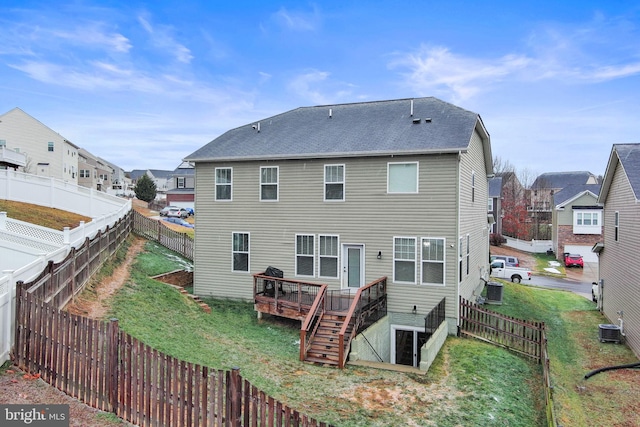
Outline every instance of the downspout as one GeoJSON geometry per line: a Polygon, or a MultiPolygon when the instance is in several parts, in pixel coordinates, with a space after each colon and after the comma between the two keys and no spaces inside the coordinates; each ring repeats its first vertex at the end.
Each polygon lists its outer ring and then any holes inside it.
{"type": "Polygon", "coordinates": [[[461,161],[461,151],[458,152],[457,173],[457,204],[456,227],[456,235],[454,239],[454,244],[457,248],[455,252],[457,256],[455,257],[456,285],[456,299],[455,304],[456,322],[458,330],[458,335],[459,337],[460,317],[460,309],[459,305],[460,292],[461,274],[459,266],[461,253],[459,253],[460,249],[459,241],[460,237],[460,232],[461,224],[460,226],[461,198],[461,169],[460,165],[461,161]]]}

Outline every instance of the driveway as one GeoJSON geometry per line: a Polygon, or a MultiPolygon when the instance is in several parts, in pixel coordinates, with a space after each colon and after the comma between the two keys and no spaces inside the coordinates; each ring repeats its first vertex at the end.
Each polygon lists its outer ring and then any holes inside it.
{"type": "Polygon", "coordinates": [[[491,246],[490,249],[492,255],[508,255],[517,257],[521,267],[529,267],[533,273],[531,281],[523,281],[523,284],[570,291],[591,300],[591,284],[598,280],[598,263],[585,263],[584,268],[565,268],[566,274],[566,278],[540,275],[535,273],[536,262],[535,258],[532,254],[514,249],[503,245],[499,247],[491,246]]]}

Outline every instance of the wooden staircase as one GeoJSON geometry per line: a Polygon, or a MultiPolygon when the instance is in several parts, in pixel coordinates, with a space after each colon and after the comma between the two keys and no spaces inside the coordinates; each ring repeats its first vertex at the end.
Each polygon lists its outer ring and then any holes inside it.
{"type": "MultiPolygon", "coordinates": [[[[339,348],[340,342],[339,335],[344,323],[346,317],[345,313],[333,312],[325,312],[322,316],[317,330],[306,356],[305,361],[324,365],[339,366],[339,348]]],[[[350,336],[352,327],[348,326],[345,337],[350,336]]],[[[345,343],[344,355],[348,353],[349,342],[345,343]]]]}

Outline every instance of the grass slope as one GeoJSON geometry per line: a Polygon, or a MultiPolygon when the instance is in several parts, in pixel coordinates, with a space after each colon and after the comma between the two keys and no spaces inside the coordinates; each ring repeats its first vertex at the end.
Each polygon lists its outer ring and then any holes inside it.
{"type": "Polygon", "coordinates": [[[342,370],[311,365],[299,361],[299,324],[270,318],[259,321],[251,303],[233,301],[205,300],[212,308],[212,314],[205,314],[196,304],[173,289],[148,277],[182,267],[181,261],[171,252],[153,243],[147,243],[145,253],[139,255],[133,267],[130,279],[114,299],[110,315],[117,318],[122,329],[155,348],[178,358],[220,369],[240,368],[242,376],[273,397],[306,414],[338,426],[378,426],[401,425],[440,426],[484,426],[490,424],[528,427],[541,425],[541,413],[539,402],[540,367],[507,351],[470,339],[450,338],[428,374],[409,374],[352,366],[342,370]]]}
{"type": "Polygon", "coordinates": [[[80,223],[80,221],[90,222],[91,218],[54,208],[45,207],[43,206],[0,199],[0,212],[6,212],[8,217],[14,219],[53,229],[62,231],[65,227],[76,228],[80,223]]]}

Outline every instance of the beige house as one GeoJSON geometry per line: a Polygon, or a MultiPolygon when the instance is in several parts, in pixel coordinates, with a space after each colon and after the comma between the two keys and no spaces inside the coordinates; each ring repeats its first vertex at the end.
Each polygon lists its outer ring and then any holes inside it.
{"type": "Polygon", "coordinates": [[[564,261],[563,253],[578,254],[582,255],[584,262],[597,263],[598,259],[596,254],[592,252],[592,246],[602,239],[602,206],[597,201],[601,186],[600,184],[584,184],[582,185],[570,185],[554,194],[554,209],[552,215],[552,235],[553,249],[558,260],[564,261]]]}
{"type": "Polygon", "coordinates": [[[4,114],[0,115],[0,140],[7,149],[23,153],[26,157],[26,163],[21,171],[37,175],[56,178],[77,184],[78,180],[78,147],[19,108],[15,108],[4,114]]]}
{"type": "Polygon", "coordinates": [[[613,324],[619,325],[623,322],[622,332],[629,347],[640,357],[640,293],[638,265],[638,253],[640,249],[640,144],[614,144],[611,152],[598,200],[598,202],[604,204],[604,240],[593,247],[599,254],[599,265],[600,291],[599,307],[613,324]]]}
{"type": "Polygon", "coordinates": [[[110,164],[93,155],[85,149],[80,148],[78,151],[78,169],[79,171],[78,184],[85,187],[94,189],[98,191],[106,192],[112,186],[114,171],[110,164]]]}
{"type": "Polygon", "coordinates": [[[483,289],[489,262],[488,178],[492,171],[490,138],[479,115],[437,99],[432,97],[299,108],[232,129],[183,159],[195,165],[195,195],[196,225],[194,271],[194,290],[197,295],[254,300],[253,275],[273,266],[283,271],[284,278],[327,285],[330,290],[341,293],[356,289],[387,276],[386,316],[376,324],[375,331],[367,330],[368,340],[375,339],[380,361],[421,366],[421,347],[425,339],[425,316],[445,297],[448,333],[457,333],[459,296],[475,301],[483,289]]]}

